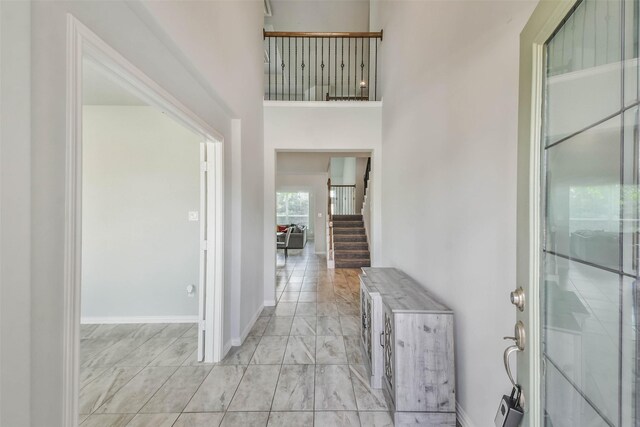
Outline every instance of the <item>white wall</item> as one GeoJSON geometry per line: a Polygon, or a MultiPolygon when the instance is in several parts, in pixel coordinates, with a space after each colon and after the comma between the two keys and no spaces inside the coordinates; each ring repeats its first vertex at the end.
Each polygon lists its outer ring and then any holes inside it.
{"type": "Polygon", "coordinates": [[[516,209],[516,169],[518,58],[519,34],[534,6],[534,2],[476,1],[398,1],[394,2],[378,1],[372,5],[372,28],[383,28],[386,35],[382,44],[381,85],[384,102],[382,117],[383,171],[374,170],[375,181],[382,184],[383,208],[383,260],[389,265],[402,269],[432,291],[454,310],[456,327],[457,399],[467,417],[462,418],[463,425],[486,426],[492,424],[497,401],[510,387],[502,362],[502,352],[507,344],[501,337],[512,334],[516,312],[508,299],[508,291],[515,289],[516,209]],[[409,228],[411,233],[398,233],[398,227],[409,228]]]}
{"type": "Polygon", "coordinates": [[[303,1],[297,0],[271,0],[272,10],[272,16],[263,18],[266,26],[272,26],[275,31],[314,31],[318,32],[369,31],[369,0],[307,0],[303,1]]]}
{"type": "MultiPolygon", "coordinates": [[[[351,151],[366,151],[372,153],[373,169],[379,169],[381,162],[381,102],[345,102],[337,103],[264,101],[264,218],[263,222],[264,244],[264,303],[275,304],[276,235],[273,231],[275,220],[276,157],[278,151],[351,151]]],[[[372,210],[371,255],[373,265],[378,265],[380,258],[380,239],[381,215],[380,204],[376,203],[372,210]]],[[[374,184],[371,190],[375,193],[379,192],[380,188],[374,184]]],[[[378,194],[375,200],[381,200],[378,194]]]]}
{"type": "Polygon", "coordinates": [[[310,193],[310,216],[309,220],[313,233],[315,253],[320,254],[326,253],[326,226],[327,204],[327,184],[328,174],[284,174],[278,173],[276,176],[276,191],[306,191],[310,193]],[[323,215],[318,218],[318,214],[323,215]]]}
{"type": "Polygon", "coordinates": [[[200,210],[199,151],[201,139],[154,107],[142,106],[85,106],[83,110],[83,147],[82,314],[83,322],[102,322],[106,320],[126,322],[139,318],[154,317],[171,321],[198,320],[197,292],[188,297],[186,289],[189,285],[199,286],[199,221],[188,221],[188,212],[200,210]]]}
{"type": "MultiPolygon", "coordinates": [[[[23,166],[22,172],[30,177],[31,183],[12,183],[3,198],[30,194],[30,205],[20,205],[20,219],[29,219],[32,225],[30,235],[22,235],[21,244],[13,249],[15,266],[30,265],[31,282],[30,299],[24,299],[26,289],[2,301],[21,313],[31,313],[29,321],[12,323],[13,333],[30,340],[31,347],[27,373],[20,372],[25,363],[17,365],[15,379],[29,382],[31,398],[26,403],[20,393],[24,388],[17,388],[15,406],[30,411],[30,420],[9,425],[60,426],[62,414],[63,283],[65,143],[66,129],[65,105],[66,75],[66,13],[71,13],[120,53],[225,137],[225,214],[227,218],[225,240],[225,294],[229,299],[235,294],[234,306],[225,311],[225,342],[232,340],[232,322],[237,330],[242,321],[239,307],[256,312],[262,303],[261,263],[263,259],[260,241],[262,223],[261,150],[262,108],[260,83],[253,89],[250,82],[260,80],[262,69],[260,24],[262,19],[261,2],[225,2],[215,18],[245,33],[245,37],[227,37],[225,25],[211,24],[207,35],[199,34],[199,47],[218,39],[248,63],[241,65],[225,63],[219,67],[224,71],[216,80],[205,73],[193,58],[196,54],[178,46],[139,3],[114,0],[85,2],[37,1],[31,4],[30,19],[13,31],[8,27],[9,41],[26,29],[31,34],[30,65],[20,71],[31,80],[31,112],[15,111],[18,120],[31,119],[31,142],[30,161],[25,165],[19,152],[1,160],[23,166]],[[239,262],[237,256],[242,257],[247,286],[242,295],[229,266],[239,262]],[[255,104],[252,116],[234,112],[229,103],[232,98],[255,104]],[[241,249],[231,241],[238,236],[240,225],[234,226],[234,217],[248,227],[241,249]],[[237,129],[234,120],[246,118],[251,125],[237,129]],[[246,157],[245,174],[238,176],[236,167],[246,157]],[[238,69],[247,71],[240,93],[238,69]],[[257,33],[253,37],[246,29],[255,27],[257,33]],[[239,212],[238,199],[242,199],[242,216],[239,212]],[[250,75],[255,66],[258,77],[250,75]],[[242,132],[243,141],[237,140],[242,132]]],[[[190,19],[175,15],[174,24],[185,28],[190,19]]],[[[190,11],[184,2],[170,2],[190,11]]],[[[17,219],[11,225],[23,226],[17,219]]],[[[3,385],[10,380],[2,377],[3,385]]],[[[26,347],[20,344],[20,353],[26,347]]]]}
{"type": "Polygon", "coordinates": [[[263,207],[262,180],[263,154],[263,41],[262,32],[264,15],[262,1],[256,0],[232,1],[144,1],[145,14],[169,36],[170,42],[183,52],[186,60],[192,64],[207,85],[214,88],[231,108],[233,118],[237,120],[231,148],[227,153],[234,153],[226,167],[235,171],[236,179],[232,188],[234,201],[226,215],[226,237],[235,245],[241,245],[232,251],[240,256],[240,260],[230,260],[233,266],[228,268],[231,284],[230,311],[236,314],[231,326],[231,333],[235,346],[247,334],[262,307],[262,261],[264,257],[262,241],[263,207]]]}
{"type": "Polygon", "coordinates": [[[30,2],[0,2],[0,257],[0,426],[30,426],[31,360],[31,291],[30,280],[31,222],[30,133],[30,110],[31,106],[30,85],[30,2]]]}

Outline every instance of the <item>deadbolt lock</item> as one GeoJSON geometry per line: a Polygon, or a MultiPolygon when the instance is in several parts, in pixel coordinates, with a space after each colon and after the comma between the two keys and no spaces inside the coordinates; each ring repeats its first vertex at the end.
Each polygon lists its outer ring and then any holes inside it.
{"type": "Polygon", "coordinates": [[[510,294],[510,300],[512,304],[516,306],[519,310],[520,311],[524,311],[525,305],[525,293],[522,287],[520,287],[514,291],[513,290],[510,294]]]}

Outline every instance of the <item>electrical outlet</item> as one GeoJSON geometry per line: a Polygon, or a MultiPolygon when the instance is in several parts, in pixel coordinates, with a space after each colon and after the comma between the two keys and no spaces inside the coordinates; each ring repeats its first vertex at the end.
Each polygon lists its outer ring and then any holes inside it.
{"type": "Polygon", "coordinates": [[[188,220],[191,221],[198,221],[199,219],[199,212],[197,211],[189,211],[188,214],[188,220]]]}
{"type": "Polygon", "coordinates": [[[191,285],[187,286],[187,296],[192,297],[195,295],[195,289],[196,289],[194,285],[191,285]]]}

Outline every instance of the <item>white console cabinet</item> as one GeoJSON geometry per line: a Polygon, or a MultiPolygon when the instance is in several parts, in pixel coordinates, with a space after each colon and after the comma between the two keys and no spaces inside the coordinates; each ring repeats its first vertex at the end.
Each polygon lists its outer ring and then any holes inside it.
{"type": "Polygon", "coordinates": [[[386,397],[396,425],[423,425],[456,426],[455,405],[455,384],[453,312],[437,300],[424,288],[401,271],[389,268],[362,268],[360,301],[361,305],[362,341],[363,350],[371,376],[371,387],[382,388],[386,397]]]}

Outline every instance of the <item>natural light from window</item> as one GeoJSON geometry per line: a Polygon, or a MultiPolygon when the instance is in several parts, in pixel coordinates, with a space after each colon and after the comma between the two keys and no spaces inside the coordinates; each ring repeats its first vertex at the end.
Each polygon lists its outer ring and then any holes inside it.
{"type": "Polygon", "coordinates": [[[277,192],[277,225],[288,225],[292,224],[309,226],[309,192],[277,192]]]}

